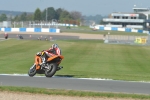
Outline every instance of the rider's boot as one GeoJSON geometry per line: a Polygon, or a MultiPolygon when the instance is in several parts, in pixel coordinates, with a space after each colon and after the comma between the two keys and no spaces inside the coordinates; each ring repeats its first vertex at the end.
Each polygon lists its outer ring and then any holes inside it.
{"type": "Polygon", "coordinates": [[[60,70],[64,67],[62,66],[58,66],[57,69],[58,72],[60,70]]]}

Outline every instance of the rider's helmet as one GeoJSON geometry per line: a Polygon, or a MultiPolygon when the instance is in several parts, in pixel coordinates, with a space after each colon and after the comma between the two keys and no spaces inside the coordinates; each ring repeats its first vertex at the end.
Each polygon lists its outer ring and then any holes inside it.
{"type": "Polygon", "coordinates": [[[59,48],[57,44],[52,44],[51,48],[54,49],[55,48],[59,48]]]}
{"type": "Polygon", "coordinates": [[[58,45],[59,44],[52,44],[51,49],[55,49],[56,50],[56,54],[59,55],[61,55],[61,50],[58,45]]]}

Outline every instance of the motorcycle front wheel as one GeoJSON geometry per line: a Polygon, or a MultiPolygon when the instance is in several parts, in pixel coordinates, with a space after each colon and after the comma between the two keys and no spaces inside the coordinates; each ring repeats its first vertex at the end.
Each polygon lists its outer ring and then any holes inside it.
{"type": "Polygon", "coordinates": [[[36,74],[36,65],[34,65],[36,64],[32,65],[28,72],[28,74],[31,78],[32,77],[36,74]]]}

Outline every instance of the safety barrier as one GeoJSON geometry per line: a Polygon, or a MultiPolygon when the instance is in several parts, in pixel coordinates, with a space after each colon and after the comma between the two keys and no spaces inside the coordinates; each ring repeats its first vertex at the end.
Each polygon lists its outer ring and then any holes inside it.
{"type": "Polygon", "coordinates": [[[141,33],[145,33],[150,34],[150,32],[148,31],[141,30],[128,28],[124,28],[110,27],[99,27],[99,30],[106,30],[119,31],[132,32],[141,33]]]}
{"type": "Polygon", "coordinates": [[[124,28],[112,27],[108,27],[102,26],[96,25],[98,26],[91,27],[89,28],[94,28],[98,30],[106,30],[119,31],[130,32],[143,33],[150,34],[150,31],[141,30],[137,29],[128,28],[124,28]]]}
{"type": "Polygon", "coordinates": [[[50,28],[0,28],[0,31],[9,32],[45,32],[56,33],[60,33],[60,29],[50,28]]]}

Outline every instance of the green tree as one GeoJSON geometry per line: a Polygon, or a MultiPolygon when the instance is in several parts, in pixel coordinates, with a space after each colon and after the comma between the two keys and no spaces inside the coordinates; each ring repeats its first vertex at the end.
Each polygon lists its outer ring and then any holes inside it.
{"type": "Polygon", "coordinates": [[[45,10],[41,12],[41,14],[42,20],[46,20],[46,9],[43,9],[45,10]]]}
{"type": "Polygon", "coordinates": [[[14,18],[14,19],[11,20],[13,21],[20,21],[20,18],[17,14],[14,18]]]}
{"type": "Polygon", "coordinates": [[[27,21],[33,21],[34,17],[34,14],[28,14],[27,17],[27,21]]]}
{"type": "Polygon", "coordinates": [[[60,8],[56,9],[56,19],[59,20],[60,18],[60,16],[64,9],[60,8]]]}
{"type": "Polygon", "coordinates": [[[7,18],[6,14],[1,14],[0,17],[0,21],[6,21],[7,19],[7,18]]]}
{"type": "Polygon", "coordinates": [[[52,19],[56,19],[56,12],[54,8],[53,7],[49,7],[45,9],[42,13],[42,20],[45,20],[45,22],[47,18],[47,21],[51,21],[52,19]]]}
{"type": "Polygon", "coordinates": [[[42,19],[41,13],[42,14],[40,9],[38,7],[34,13],[34,20],[41,21],[39,20],[43,20],[42,19]]]}
{"type": "Polygon", "coordinates": [[[148,19],[150,19],[150,13],[148,16],[148,19]]]}
{"type": "Polygon", "coordinates": [[[20,17],[20,21],[26,21],[27,19],[27,13],[25,12],[21,14],[20,17]]]}
{"type": "Polygon", "coordinates": [[[56,12],[54,8],[53,7],[49,7],[47,10],[47,20],[57,19],[56,18],[56,12]]]}
{"type": "Polygon", "coordinates": [[[71,21],[72,19],[72,18],[69,12],[65,10],[64,9],[60,15],[59,20],[62,20],[60,21],[68,23],[70,19],[71,21]]]}
{"type": "Polygon", "coordinates": [[[104,24],[104,22],[102,18],[100,21],[100,24],[104,24]]]}

